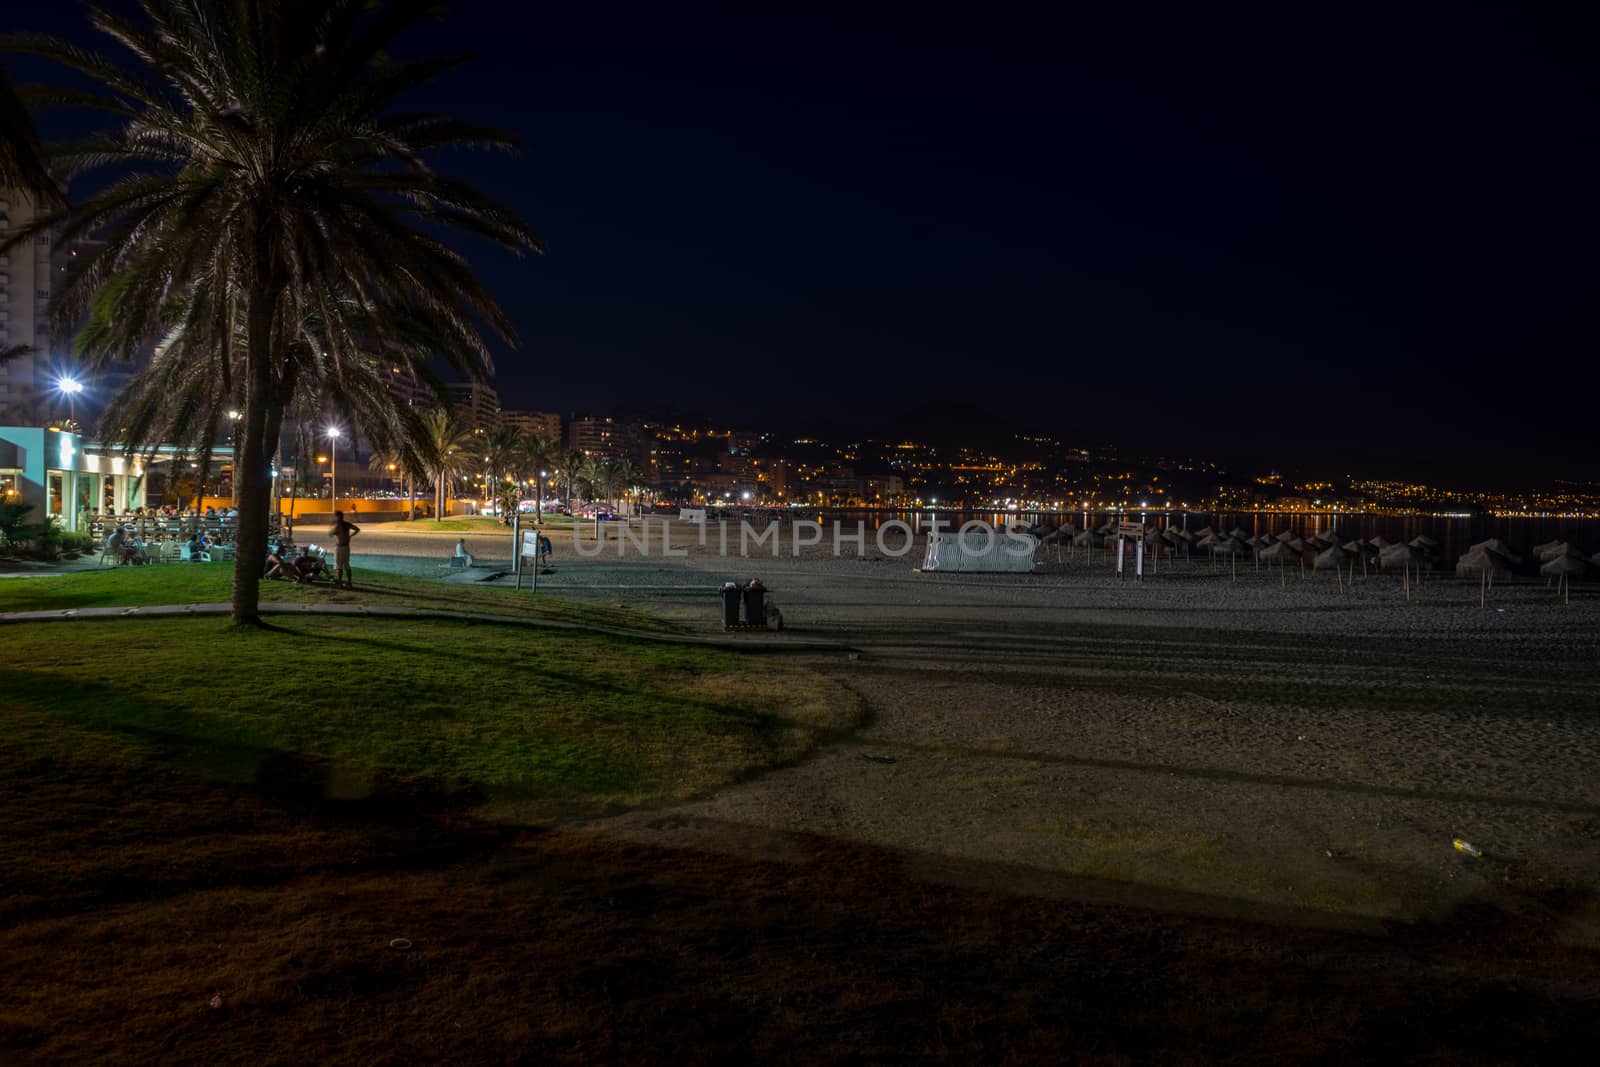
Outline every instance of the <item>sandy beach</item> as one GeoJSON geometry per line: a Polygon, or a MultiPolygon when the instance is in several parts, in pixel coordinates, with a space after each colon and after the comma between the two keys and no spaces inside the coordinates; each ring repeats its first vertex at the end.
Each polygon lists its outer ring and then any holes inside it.
{"type": "MultiPolygon", "coordinates": [[[[581,556],[569,530],[555,530],[553,572],[540,578],[543,593],[637,607],[707,633],[720,631],[716,590],[722,581],[760,577],[783,612],[786,631],[747,638],[773,647],[792,637],[838,641],[839,653],[797,653],[862,695],[870,724],[809,760],[666,813],[642,812],[607,823],[606,831],[665,845],[785,855],[792,834],[814,834],[889,848],[925,877],[1070,896],[1093,895],[1203,913],[1266,915],[1338,926],[1490,914],[1529,922],[1574,943],[1600,947],[1600,914],[1589,893],[1600,866],[1600,598],[1581,585],[1565,606],[1537,581],[1499,584],[1481,610],[1479,584],[1438,573],[1423,581],[1408,604],[1398,575],[1357,576],[1342,592],[1331,573],[1279,576],[1243,562],[1236,581],[1200,560],[1161,563],[1143,582],[1117,581],[1108,558],[1044,561],[1032,575],[917,574],[921,550],[893,559],[875,550],[835,559],[829,539],[794,556],[786,532],[781,555],[720,556],[714,530],[703,548],[692,525],[671,521],[671,546],[686,556],[581,556]],[[1483,851],[1477,859],[1454,849],[1456,837],[1483,851]]],[[[363,534],[356,564],[439,575],[456,538],[391,524],[363,534]]],[[[510,534],[465,537],[480,565],[449,580],[483,580],[509,558],[510,534]]]]}

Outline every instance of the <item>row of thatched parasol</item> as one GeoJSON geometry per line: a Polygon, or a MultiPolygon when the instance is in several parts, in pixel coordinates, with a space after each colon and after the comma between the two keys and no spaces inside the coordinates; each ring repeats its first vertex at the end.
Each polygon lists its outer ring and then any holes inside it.
{"type": "MultiPolygon", "coordinates": [[[[1262,563],[1279,565],[1281,582],[1286,583],[1286,567],[1293,562],[1303,574],[1308,562],[1314,571],[1333,570],[1340,585],[1344,585],[1344,568],[1348,565],[1351,580],[1358,563],[1364,574],[1373,566],[1380,570],[1399,569],[1409,598],[1413,573],[1419,583],[1441,554],[1437,540],[1422,534],[1406,542],[1390,542],[1383,538],[1341,541],[1335,531],[1323,531],[1303,539],[1293,531],[1253,536],[1238,527],[1221,534],[1207,526],[1194,531],[1174,527],[1158,528],[1152,524],[1144,527],[1144,541],[1154,560],[1162,552],[1206,550],[1214,568],[1219,557],[1227,558],[1236,580],[1238,557],[1251,554],[1258,568],[1262,563]]],[[[1473,544],[1455,565],[1458,577],[1479,576],[1482,582],[1481,602],[1485,602],[1494,579],[1507,577],[1522,560],[1502,539],[1492,538],[1473,544]]],[[[1600,553],[1588,557],[1571,543],[1556,539],[1531,550],[1540,563],[1540,573],[1555,582],[1564,601],[1569,597],[1570,578],[1584,576],[1590,569],[1600,569],[1600,553]]],[[[1085,549],[1091,554],[1114,538],[1118,524],[1109,522],[1079,531],[1070,522],[1060,527],[1034,527],[1043,544],[1056,544],[1058,558],[1062,546],[1085,549]]]]}

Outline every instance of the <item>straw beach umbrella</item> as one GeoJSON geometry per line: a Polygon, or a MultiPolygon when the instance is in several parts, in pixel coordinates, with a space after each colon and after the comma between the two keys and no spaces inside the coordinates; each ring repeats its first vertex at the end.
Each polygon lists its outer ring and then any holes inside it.
{"type": "Polygon", "coordinates": [[[1304,553],[1295,549],[1286,541],[1277,541],[1258,553],[1258,558],[1268,563],[1276,562],[1280,563],[1280,586],[1286,586],[1286,567],[1288,562],[1292,560],[1301,564],[1303,569],[1304,553]]]}
{"type": "Polygon", "coordinates": [[[1557,592],[1564,604],[1569,602],[1570,580],[1573,576],[1581,576],[1587,571],[1589,564],[1579,556],[1561,554],[1555,555],[1540,567],[1540,574],[1557,578],[1557,592]]]}
{"type": "Polygon", "coordinates": [[[1407,544],[1391,544],[1380,550],[1378,560],[1381,568],[1389,568],[1397,565],[1401,567],[1403,583],[1408,601],[1410,600],[1410,577],[1413,567],[1417,568],[1420,576],[1420,567],[1424,559],[1420,550],[1407,544]]]}
{"type": "MultiPolygon", "coordinates": [[[[1318,553],[1313,560],[1313,571],[1334,568],[1340,591],[1344,591],[1342,568],[1345,562],[1350,558],[1351,554],[1338,544],[1333,544],[1318,553]]],[[[1352,581],[1354,568],[1352,562],[1351,573],[1352,581]]]]}
{"type": "Polygon", "coordinates": [[[1230,536],[1219,539],[1211,546],[1212,556],[1221,555],[1227,556],[1230,561],[1230,571],[1232,580],[1237,581],[1237,557],[1251,551],[1248,541],[1230,536]]]}
{"type": "Polygon", "coordinates": [[[1458,560],[1456,571],[1458,577],[1467,577],[1476,572],[1480,578],[1480,607],[1487,607],[1487,596],[1495,577],[1509,577],[1512,556],[1484,542],[1473,547],[1458,560]]]}
{"type": "MultiPolygon", "coordinates": [[[[1378,550],[1368,543],[1358,540],[1351,540],[1342,546],[1351,557],[1360,557],[1364,576],[1366,575],[1369,563],[1375,560],[1378,554],[1378,550]]],[[[1352,561],[1352,580],[1354,566],[1352,561]]]]}
{"type": "Polygon", "coordinates": [[[1469,546],[1469,551],[1482,548],[1500,555],[1513,565],[1521,563],[1521,557],[1505,542],[1498,538],[1490,538],[1469,546]]]}

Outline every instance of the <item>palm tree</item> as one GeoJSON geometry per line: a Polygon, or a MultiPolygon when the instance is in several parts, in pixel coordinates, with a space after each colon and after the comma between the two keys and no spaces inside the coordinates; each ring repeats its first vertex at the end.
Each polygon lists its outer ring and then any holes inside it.
{"type": "Polygon", "coordinates": [[[613,511],[615,510],[615,499],[618,491],[625,491],[632,482],[635,476],[634,464],[628,458],[620,458],[606,463],[607,473],[607,490],[610,495],[609,503],[613,511]]]}
{"type": "Polygon", "coordinates": [[[419,422],[419,437],[413,442],[416,452],[428,471],[434,487],[436,521],[442,521],[447,504],[451,479],[473,466],[477,439],[459,423],[449,408],[441,407],[423,414],[419,422]]]}
{"type": "Polygon", "coordinates": [[[516,480],[519,466],[525,461],[524,448],[524,437],[520,429],[505,425],[496,425],[488,428],[478,439],[478,444],[482,451],[486,470],[489,475],[500,480],[516,480]]]}
{"type": "Polygon", "coordinates": [[[534,433],[523,436],[522,443],[523,462],[525,466],[525,477],[531,474],[536,478],[536,523],[542,523],[542,511],[543,481],[546,471],[554,464],[559,452],[558,446],[550,439],[534,433]]]}
{"type": "Polygon", "coordinates": [[[566,492],[566,500],[568,511],[572,511],[574,491],[587,458],[580,453],[570,449],[561,452],[555,461],[555,466],[562,479],[566,492]]]}
{"type": "Polygon", "coordinates": [[[11,244],[50,229],[63,241],[94,230],[105,242],[56,287],[51,308],[62,323],[89,309],[90,323],[77,345],[92,367],[183,325],[222,345],[214,387],[242,395],[238,457],[239,526],[233,597],[234,621],[255,623],[268,520],[268,459],[288,408],[302,389],[316,389],[380,425],[359,427],[376,443],[402,429],[391,394],[372,390],[383,376],[363,373],[379,357],[418,368],[435,356],[457,374],[479,381],[492,368],[480,322],[514,344],[511,321],[460,256],[437,236],[443,229],[466,232],[519,254],[538,247],[538,237],[517,217],[470,186],[440,174],[424,158],[438,149],[460,145],[508,147],[513,141],[499,132],[442,116],[394,110],[399,97],[456,64],[458,59],[399,60],[394,39],[432,12],[430,4],[397,0],[141,0],[142,22],[95,8],[90,21],[135,57],[129,67],[62,41],[27,35],[12,42],[85,74],[103,93],[63,92],[58,98],[100,107],[116,117],[113,128],[52,153],[69,175],[113,165],[121,175],[89,198],[17,230],[11,244]]]}

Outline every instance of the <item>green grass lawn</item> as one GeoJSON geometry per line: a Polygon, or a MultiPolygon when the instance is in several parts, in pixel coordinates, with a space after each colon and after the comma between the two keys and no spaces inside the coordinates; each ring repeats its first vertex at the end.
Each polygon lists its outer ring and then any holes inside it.
{"type": "Polygon", "coordinates": [[[841,687],[805,669],[763,658],[756,674],[738,654],[567,630],[531,630],[488,623],[298,616],[264,629],[236,628],[219,618],[133,619],[11,625],[4,630],[11,670],[0,703],[6,733],[35,736],[34,756],[79,750],[85,733],[210,780],[251,783],[288,766],[308,766],[329,793],[442,791],[523,819],[583,814],[692,796],[753,771],[799,757],[821,736],[854,725],[857,702],[841,687]]]}
{"type": "MultiPolygon", "coordinates": [[[[671,630],[672,626],[651,616],[621,608],[581,605],[530,592],[471,584],[448,583],[371,571],[354,568],[356,589],[347,591],[322,583],[306,585],[280,580],[261,583],[261,600],[272,603],[357,604],[405,606],[420,609],[468,611],[547,618],[621,628],[671,630]]],[[[0,612],[62,610],[78,608],[229,602],[234,568],[230,562],[109,568],[47,576],[0,579],[0,612]]]]}

